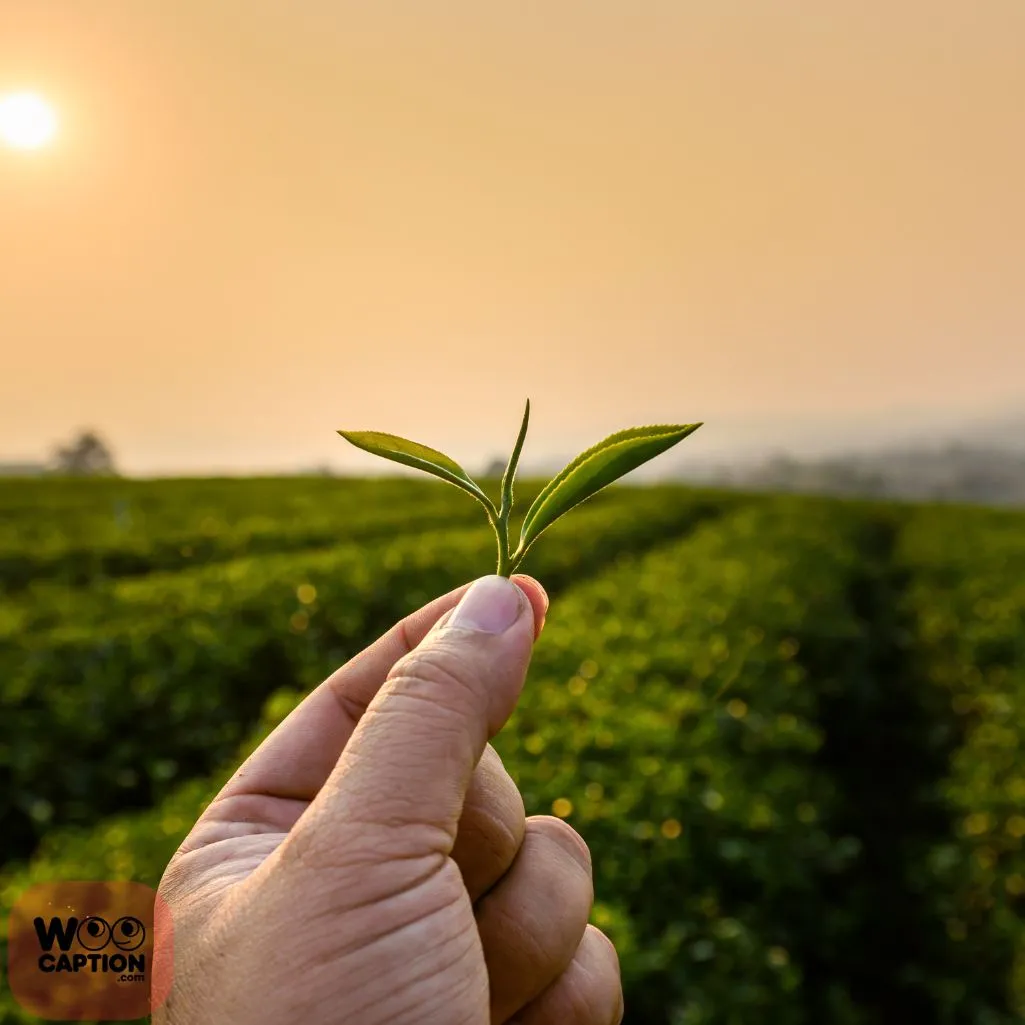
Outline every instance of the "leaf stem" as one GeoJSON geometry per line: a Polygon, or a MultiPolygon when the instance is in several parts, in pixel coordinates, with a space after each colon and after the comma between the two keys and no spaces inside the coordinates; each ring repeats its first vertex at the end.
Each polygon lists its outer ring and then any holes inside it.
{"type": "Polygon", "coordinates": [[[504,518],[500,517],[497,521],[493,521],[498,539],[498,559],[497,574],[508,578],[511,574],[514,567],[510,563],[508,540],[508,516],[504,518]]]}
{"type": "Polygon", "coordinates": [[[510,553],[508,557],[510,569],[510,572],[514,572],[517,569],[525,554],[526,550],[521,544],[516,550],[510,553]]]}

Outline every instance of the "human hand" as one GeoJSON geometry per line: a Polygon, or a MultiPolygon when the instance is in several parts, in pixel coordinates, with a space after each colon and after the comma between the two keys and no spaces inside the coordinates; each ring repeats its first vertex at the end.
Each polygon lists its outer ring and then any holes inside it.
{"type": "MultiPolygon", "coordinates": [[[[588,922],[593,897],[590,856],[584,840],[562,820],[548,816],[526,818],[521,795],[488,741],[509,718],[522,689],[533,643],[542,628],[548,601],[537,581],[521,576],[511,581],[492,576],[444,595],[408,617],[315,689],[244,764],[205,811],[165,872],[159,889],[173,920],[173,984],[169,998],[153,1015],[154,1025],[476,1025],[618,1025],[624,1014],[618,960],[611,942],[588,922]]],[[[162,944],[158,923],[156,965],[159,973],[162,944]]]]}

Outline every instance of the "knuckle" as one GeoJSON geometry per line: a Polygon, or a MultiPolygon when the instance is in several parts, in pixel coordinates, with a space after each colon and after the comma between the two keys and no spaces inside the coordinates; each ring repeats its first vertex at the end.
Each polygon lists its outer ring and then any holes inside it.
{"type": "Polygon", "coordinates": [[[618,981],[620,970],[620,965],[618,952],[610,938],[596,926],[589,924],[586,931],[590,943],[594,944],[596,951],[601,951],[600,956],[608,962],[614,976],[618,981]]]}
{"type": "Polygon", "coordinates": [[[589,925],[580,946],[590,948],[590,957],[595,963],[596,970],[588,971],[584,977],[586,981],[581,988],[581,1025],[619,1025],[624,1011],[623,996],[618,957],[610,940],[597,928],[589,925]],[[604,965],[604,969],[597,966],[604,965]]]}
{"type": "Polygon", "coordinates": [[[522,794],[496,751],[488,744],[474,771],[468,798],[492,810],[505,821],[513,824],[520,840],[525,826],[526,814],[522,794]]]}
{"type": "Polygon", "coordinates": [[[585,840],[575,829],[562,819],[547,815],[532,816],[529,822],[530,828],[557,844],[563,851],[571,856],[590,874],[592,870],[592,862],[590,850],[585,840]]]}
{"type": "Polygon", "coordinates": [[[589,927],[582,939],[571,967],[562,977],[551,996],[546,1010],[551,1011],[551,1016],[565,1025],[619,1025],[623,1015],[623,993],[617,965],[608,967],[601,934],[589,927]]]}
{"type": "Polygon", "coordinates": [[[502,759],[492,744],[489,741],[485,746],[477,767],[478,772],[484,772],[491,773],[511,779],[502,759]]]}
{"type": "Polygon", "coordinates": [[[436,644],[415,649],[396,662],[389,674],[389,680],[401,683],[402,690],[411,693],[422,693],[433,697],[439,690],[446,693],[454,691],[465,693],[471,700],[478,701],[487,696],[478,666],[466,654],[446,645],[436,644]]]}
{"type": "Polygon", "coordinates": [[[482,892],[492,886],[509,871],[522,845],[523,837],[505,817],[478,806],[465,809],[460,819],[452,853],[452,857],[465,869],[470,872],[475,883],[480,885],[482,892]]]}
{"type": "Polygon", "coordinates": [[[523,842],[523,833],[518,827],[522,821],[522,815],[475,802],[473,805],[464,805],[464,811],[459,826],[460,832],[466,831],[466,842],[474,844],[476,853],[485,852],[508,868],[523,842]]]}
{"type": "Polygon", "coordinates": [[[607,1013],[603,1000],[596,994],[594,985],[587,980],[577,979],[573,984],[566,987],[562,1012],[559,1016],[564,1025],[597,1025],[606,1021],[607,1013]]]}

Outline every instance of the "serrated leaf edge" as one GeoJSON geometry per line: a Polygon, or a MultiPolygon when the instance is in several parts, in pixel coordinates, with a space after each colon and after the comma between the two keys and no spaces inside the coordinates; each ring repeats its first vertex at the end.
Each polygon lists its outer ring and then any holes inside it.
{"type": "Polygon", "coordinates": [[[691,424],[658,424],[629,428],[613,433],[582,452],[563,468],[538,494],[529,508],[521,525],[519,544],[523,545],[530,525],[547,499],[563,482],[570,474],[593,457],[608,449],[625,442],[641,438],[657,438],[683,431],[680,440],[697,430],[703,422],[691,424]]]}

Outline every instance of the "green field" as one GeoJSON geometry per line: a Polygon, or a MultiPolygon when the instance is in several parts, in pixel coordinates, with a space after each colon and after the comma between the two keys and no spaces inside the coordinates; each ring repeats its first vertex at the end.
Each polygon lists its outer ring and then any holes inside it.
{"type": "MultiPolygon", "coordinates": [[[[528,813],[563,814],[592,846],[596,897],[593,920],[617,942],[624,972],[628,1025],[997,1025],[1025,1018],[1025,514],[977,508],[854,502],[691,489],[613,486],[550,529],[521,567],[542,581],[553,600],[521,703],[495,744],[523,793],[528,813]]],[[[443,483],[403,480],[7,481],[0,492],[0,801],[3,825],[0,913],[33,881],[131,878],[153,884],[198,813],[242,757],[312,686],[405,614],[453,586],[494,569],[495,543],[479,507],[443,483]]],[[[0,1021],[36,1021],[19,1013],[2,987],[0,1021]]],[[[541,483],[526,481],[517,490],[527,502],[541,483]]]]}

